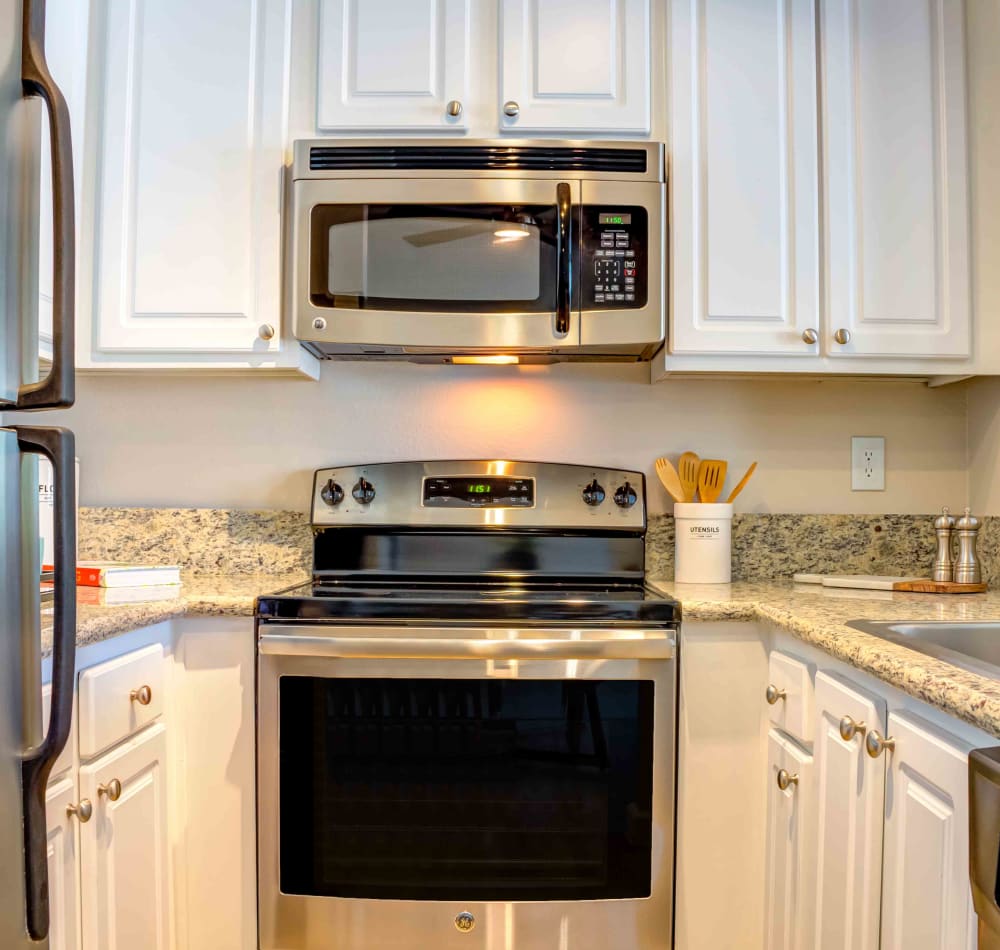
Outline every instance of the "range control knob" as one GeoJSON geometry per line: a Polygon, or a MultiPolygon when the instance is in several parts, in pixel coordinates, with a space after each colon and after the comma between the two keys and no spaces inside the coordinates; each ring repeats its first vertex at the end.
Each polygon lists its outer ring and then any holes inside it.
{"type": "Polygon", "coordinates": [[[595,479],[582,490],[582,497],[585,503],[589,506],[599,506],[605,499],[605,492],[602,486],[595,479]]]}
{"type": "Polygon", "coordinates": [[[376,494],[375,487],[362,476],[354,486],[352,490],[352,497],[361,504],[370,504],[373,500],[376,494]]]}
{"type": "Polygon", "coordinates": [[[344,497],[344,492],[342,487],[331,478],[321,490],[321,498],[327,505],[334,506],[340,504],[344,497]]]}
{"type": "Polygon", "coordinates": [[[634,506],[637,500],[637,493],[627,480],[626,482],[615,491],[614,498],[615,503],[620,507],[627,508],[634,506]]]}

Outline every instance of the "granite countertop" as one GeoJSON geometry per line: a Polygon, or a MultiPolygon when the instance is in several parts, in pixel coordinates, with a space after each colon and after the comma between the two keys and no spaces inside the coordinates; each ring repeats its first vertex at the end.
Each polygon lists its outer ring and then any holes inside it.
{"type": "Polygon", "coordinates": [[[771,623],[807,643],[993,735],[1000,738],[1000,681],[965,671],[946,662],[846,626],[849,621],[1000,621],[1000,591],[969,595],[938,595],[823,588],[778,581],[724,585],[679,584],[650,578],[650,584],[681,601],[684,621],[753,621],[771,623]]]}
{"type": "MultiPolygon", "coordinates": [[[[82,646],[101,641],[125,632],[185,615],[206,616],[224,615],[253,616],[255,599],[260,595],[277,591],[309,580],[309,575],[301,572],[276,574],[189,574],[185,572],[177,596],[162,600],[110,605],[97,604],[101,593],[97,588],[78,588],[77,617],[77,645],[82,646]]],[[[52,609],[49,603],[42,613],[42,657],[50,656],[52,647],[52,609]]]]}

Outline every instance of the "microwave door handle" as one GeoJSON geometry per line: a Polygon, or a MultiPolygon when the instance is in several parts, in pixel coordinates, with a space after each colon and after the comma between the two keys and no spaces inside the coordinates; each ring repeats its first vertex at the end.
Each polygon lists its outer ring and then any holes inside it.
{"type": "Polygon", "coordinates": [[[558,244],[557,250],[556,316],[555,329],[557,334],[564,336],[570,332],[570,306],[571,258],[570,235],[571,201],[571,189],[568,183],[562,182],[557,185],[558,244]]]}
{"type": "Polygon", "coordinates": [[[53,199],[53,348],[51,369],[44,379],[20,386],[14,409],[46,409],[72,406],[75,398],[74,364],[75,286],[75,222],[73,167],[69,109],[64,96],[52,77],[46,61],[44,47],[46,0],[24,0],[21,77],[23,96],[38,96],[45,102],[49,121],[53,199]]]}
{"type": "Polygon", "coordinates": [[[49,909],[45,796],[47,782],[54,763],[66,744],[71,726],[75,670],[76,614],[75,440],[71,432],[63,428],[14,426],[20,452],[44,455],[52,462],[55,500],[54,523],[55,533],[52,671],[49,724],[42,742],[24,755],[21,763],[26,905],[26,922],[32,940],[45,940],[49,929],[49,909]]]}

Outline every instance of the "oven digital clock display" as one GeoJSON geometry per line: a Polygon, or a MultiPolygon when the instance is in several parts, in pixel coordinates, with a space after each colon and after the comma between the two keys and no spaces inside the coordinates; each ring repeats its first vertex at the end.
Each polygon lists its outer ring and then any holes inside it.
{"type": "Polygon", "coordinates": [[[601,212],[598,216],[598,221],[599,225],[630,225],[632,221],[632,217],[631,213],[611,213],[601,212]]]}
{"type": "Polygon", "coordinates": [[[452,508],[529,508],[534,506],[534,478],[504,477],[491,478],[487,481],[470,479],[466,476],[448,477],[428,477],[423,480],[422,502],[425,507],[452,508]]]}

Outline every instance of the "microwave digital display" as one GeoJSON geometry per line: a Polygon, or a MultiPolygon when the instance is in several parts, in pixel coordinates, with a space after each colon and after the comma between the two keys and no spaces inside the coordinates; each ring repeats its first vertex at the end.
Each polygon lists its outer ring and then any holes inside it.
{"type": "Polygon", "coordinates": [[[632,215],[629,213],[613,213],[601,212],[598,217],[598,223],[602,225],[629,225],[632,221],[632,215]]]}
{"type": "Polygon", "coordinates": [[[474,507],[503,508],[529,508],[534,506],[534,479],[521,477],[497,477],[486,480],[478,480],[460,476],[447,477],[428,477],[423,480],[422,502],[425,507],[463,508],[474,507]]]}

